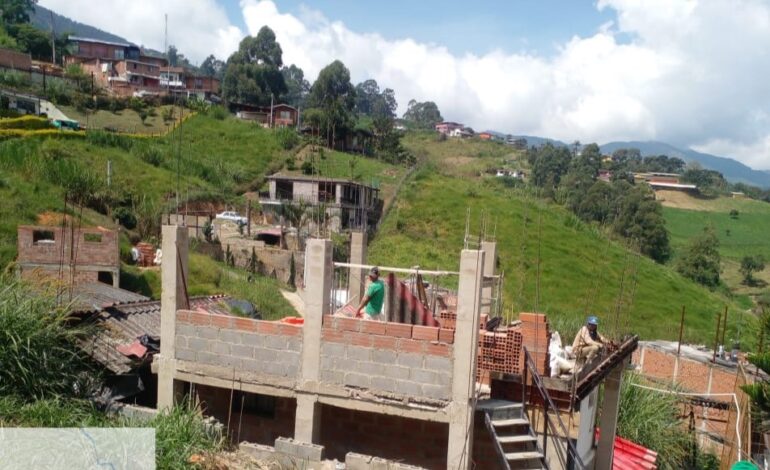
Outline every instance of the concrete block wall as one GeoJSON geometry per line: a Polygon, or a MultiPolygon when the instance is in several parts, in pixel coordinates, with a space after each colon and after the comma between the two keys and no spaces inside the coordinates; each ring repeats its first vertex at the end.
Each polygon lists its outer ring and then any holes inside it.
{"type": "Polygon", "coordinates": [[[451,395],[454,331],[433,327],[415,326],[407,324],[377,322],[348,318],[324,316],[321,350],[321,381],[403,395],[449,401],[451,395]]]}
{"type": "Polygon", "coordinates": [[[181,310],[176,315],[175,355],[176,359],[243,371],[289,378],[294,378],[298,375],[302,343],[301,326],[231,316],[181,310]]]}

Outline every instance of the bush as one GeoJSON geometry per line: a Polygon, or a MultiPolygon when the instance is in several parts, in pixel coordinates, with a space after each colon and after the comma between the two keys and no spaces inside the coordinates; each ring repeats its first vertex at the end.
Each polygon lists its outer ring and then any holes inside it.
{"type": "Polygon", "coordinates": [[[128,106],[129,108],[138,113],[146,108],[146,104],[145,103],[141,98],[136,97],[132,97],[129,99],[128,106]]]}
{"type": "Polygon", "coordinates": [[[160,166],[163,162],[164,158],[162,152],[157,148],[153,146],[149,145],[142,145],[137,152],[140,158],[145,162],[156,167],[160,166]]]}
{"type": "Polygon", "coordinates": [[[285,127],[279,129],[275,131],[276,136],[279,143],[284,150],[289,150],[297,146],[300,142],[300,138],[295,130],[291,128],[285,127]]]}
{"type": "Polygon", "coordinates": [[[23,129],[30,130],[49,129],[53,129],[53,127],[47,119],[34,116],[27,115],[20,117],[0,120],[0,129],[23,129]]]}
{"type": "Polygon", "coordinates": [[[222,106],[216,105],[218,106],[212,106],[208,111],[208,115],[215,119],[219,120],[223,120],[227,117],[229,113],[228,113],[227,109],[222,106]]]}
{"type": "Polygon", "coordinates": [[[172,107],[167,107],[169,108],[164,108],[161,113],[162,118],[165,123],[174,119],[174,108],[172,107]]]}
{"type": "Polygon", "coordinates": [[[114,209],[112,214],[114,219],[116,219],[121,225],[130,230],[135,228],[137,224],[137,219],[133,212],[130,208],[121,206],[114,209]]]}

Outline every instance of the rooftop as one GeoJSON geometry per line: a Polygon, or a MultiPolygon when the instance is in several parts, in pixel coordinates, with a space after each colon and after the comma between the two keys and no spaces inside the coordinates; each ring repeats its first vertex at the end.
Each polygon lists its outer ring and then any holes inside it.
{"type": "Polygon", "coordinates": [[[103,44],[122,47],[138,47],[137,45],[129,43],[125,43],[109,41],[92,38],[83,37],[77,36],[69,36],[69,41],[82,42],[87,42],[103,44]]]}
{"type": "Polygon", "coordinates": [[[269,180],[298,181],[319,182],[342,183],[368,187],[374,189],[373,187],[360,182],[342,178],[335,178],[318,176],[298,175],[292,175],[278,173],[270,175],[265,178],[269,180]]]}

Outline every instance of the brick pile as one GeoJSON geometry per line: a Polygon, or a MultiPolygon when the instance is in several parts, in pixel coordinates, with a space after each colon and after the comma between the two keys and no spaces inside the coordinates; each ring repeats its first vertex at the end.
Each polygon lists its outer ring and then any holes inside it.
{"type": "MultiPolygon", "coordinates": [[[[522,341],[521,345],[526,348],[533,360],[539,374],[546,376],[550,374],[550,359],[548,350],[551,337],[550,327],[545,314],[527,313],[522,312],[519,317],[520,321],[519,330],[522,336],[522,341]]],[[[524,348],[520,348],[520,365],[523,368],[525,362],[524,352],[524,348]]]]}

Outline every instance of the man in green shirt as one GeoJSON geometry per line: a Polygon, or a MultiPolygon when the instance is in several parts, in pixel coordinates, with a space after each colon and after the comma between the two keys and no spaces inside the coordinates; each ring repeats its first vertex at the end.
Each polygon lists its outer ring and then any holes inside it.
{"type": "Polygon", "coordinates": [[[365,313],[364,319],[370,320],[381,321],[382,317],[382,307],[384,302],[385,288],[384,283],[379,278],[379,271],[378,267],[372,267],[369,273],[369,278],[371,282],[361,303],[357,311],[357,316],[361,317],[365,313]]]}

